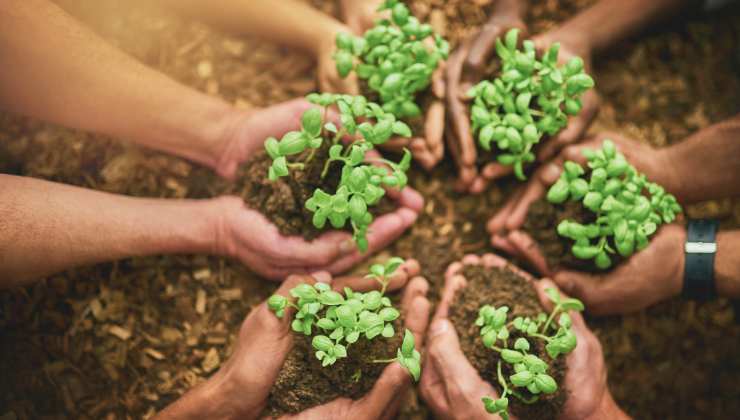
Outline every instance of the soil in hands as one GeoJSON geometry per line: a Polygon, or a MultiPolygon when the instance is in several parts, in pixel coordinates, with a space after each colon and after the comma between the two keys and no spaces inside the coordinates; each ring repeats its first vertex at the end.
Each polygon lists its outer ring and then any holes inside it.
{"type": "MultiPolygon", "coordinates": [[[[289,175],[272,182],[266,177],[273,160],[264,152],[258,153],[242,166],[235,183],[230,186],[227,192],[242,197],[247,206],[260,212],[278,228],[281,234],[288,236],[298,235],[309,241],[314,239],[332,228],[328,221],[325,229],[317,229],[312,222],[313,213],[305,208],[306,201],[312,197],[315,190],[320,188],[329,194],[334,194],[340,181],[342,162],[332,162],[326,175],[321,177],[327,160],[331,141],[324,141],[310,162],[306,163],[304,169],[291,169],[289,175]]],[[[385,195],[376,206],[370,206],[369,210],[374,217],[393,211],[396,205],[385,195]]],[[[293,162],[305,162],[309,154],[309,150],[288,161],[293,162]]],[[[351,231],[351,226],[348,222],[344,230],[351,231]]]]}
{"type": "MultiPolygon", "coordinates": [[[[467,280],[467,286],[458,293],[450,309],[449,318],[459,335],[462,351],[480,374],[481,378],[490,383],[500,394],[502,390],[497,378],[497,366],[500,358],[498,353],[485,347],[480,336],[480,327],[475,325],[480,307],[488,304],[496,307],[509,306],[509,321],[518,316],[535,318],[539,313],[545,311],[539,302],[537,294],[531,283],[507,268],[490,268],[469,265],[464,267],[463,274],[467,280]]],[[[548,372],[559,385],[557,393],[543,396],[534,404],[524,404],[515,397],[509,397],[510,412],[519,418],[536,420],[557,418],[567,398],[567,392],[563,386],[566,368],[563,356],[553,361],[547,354],[543,341],[526,337],[532,346],[532,352],[550,365],[548,372]]],[[[502,363],[502,373],[507,378],[514,373],[513,368],[509,363],[502,363]]],[[[523,336],[519,331],[512,329],[510,343],[523,336]]],[[[521,391],[527,398],[531,395],[526,389],[521,391]]]]}
{"type": "MultiPolygon", "coordinates": [[[[412,118],[404,118],[403,121],[408,125],[412,133],[412,138],[417,137],[425,138],[425,117],[429,108],[433,102],[435,98],[430,85],[430,87],[423,91],[416,94],[415,98],[415,102],[419,107],[421,111],[420,115],[412,118]]],[[[365,97],[368,101],[381,104],[380,98],[378,92],[371,90],[366,79],[359,79],[359,84],[360,94],[365,97]]]]}
{"type": "Polygon", "coordinates": [[[592,260],[584,260],[576,258],[571,251],[573,241],[558,234],[557,227],[560,222],[567,219],[583,224],[593,223],[596,219],[596,215],[584,207],[580,202],[568,201],[562,204],[553,204],[543,198],[531,204],[523,228],[539,246],[548,264],[551,269],[564,268],[590,272],[603,272],[611,270],[625,260],[620,254],[609,254],[613,264],[608,270],[603,270],[596,267],[592,260]]]}
{"type": "Polygon", "coordinates": [[[370,341],[362,337],[355,343],[350,345],[347,350],[348,356],[337,361],[334,365],[322,367],[311,344],[312,337],[294,333],[294,347],[288,355],[282,368],[270,393],[264,414],[275,417],[302,412],[307,409],[328,403],[338,398],[359,399],[370,391],[388,363],[374,363],[375,360],[385,360],[395,358],[403,336],[403,316],[394,322],[395,336],[390,338],[379,336],[370,341]]]}

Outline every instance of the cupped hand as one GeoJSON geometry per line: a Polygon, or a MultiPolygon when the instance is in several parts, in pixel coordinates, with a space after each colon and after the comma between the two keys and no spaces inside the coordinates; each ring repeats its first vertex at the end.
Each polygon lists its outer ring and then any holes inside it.
{"type": "Polygon", "coordinates": [[[610,139],[616,144],[618,149],[636,169],[646,174],[648,178],[659,183],[670,176],[670,165],[662,151],[626,138],[616,133],[602,133],[577,144],[566,147],[551,161],[538,168],[530,180],[511,196],[507,202],[487,223],[487,229],[491,235],[491,244],[496,248],[523,259],[533,266],[540,274],[552,277],[557,267],[549,267],[539,247],[529,234],[522,229],[531,205],[545,196],[550,186],[556,182],[560,176],[565,161],[568,160],[583,164],[587,163],[583,153],[584,149],[596,150],[601,148],[604,140],[610,139]]]}
{"type": "Polygon", "coordinates": [[[596,315],[619,314],[634,312],[681,294],[684,265],[684,244],[686,240],[686,229],[682,226],[677,224],[663,225],[651,239],[650,246],[634,255],[610,272],[602,274],[593,274],[564,270],[557,271],[552,279],[567,293],[583,301],[589,312],[596,315]]]}
{"type": "MultiPolygon", "coordinates": [[[[558,288],[548,279],[536,281],[529,274],[509,264],[502,258],[493,254],[479,255],[466,255],[462,261],[451,264],[445,275],[445,288],[430,328],[427,341],[427,356],[421,382],[421,394],[440,419],[483,419],[492,418],[485,410],[481,400],[483,396],[498,397],[491,385],[483,380],[462,353],[454,327],[447,318],[450,306],[454,301],[455,293],[466,286],[466,280],[462,274],[464,265],[483,265],[487,267],[508,267],[532,283],[536,289],[540,300],[545,308],[551,309],[551,304],[544,291],[548,287],[558,288]]],[[[585,419],[616,418],[621,412],[614,402],[607,388],[605,363],[599,341],[587,327],[580,314],[576,312],[569,312],[578,341],[577,347],[567,358],[568,369],[564,384],[568,391],[568,399],[559,419],[585,419]]]]}
{"type": "Polygon", "coordinates": [[[298,236],[285,236],[262,214],[247,207],[240,197],[223,197],[219,199],[219,205],[215,253],[237,258],[257,273],[269,279],[280,280],[290,274],[298,273],[303,274],[324,270],[334,274],[344,272],[368,256],[387,246],[415,222],[423,206],[423,199],[419,193],[407,186],[400,192],[393,191],[390,196],[395,199],[399,206],[395,211],[380,216],[370,225],[368,235],[368,250],[362,254],[357,248],[349,232],[336,230],[330,231],[309,242],[298,236]]]}
{"type": "Polygon", "coordinates": [[[488,23],[476,34],[461,43],[449,58],[445,74],[447,88],[446,99],[448,111],[448,129],[445,134],[449,148],[458,168],[458,180],[456,186],[457,190],[477,193],[482,192],[489,181],[511,172],[504,166],[496,162],[487,163],[478,174],[477,164],[477,149],[471,128],[467,92],[475,84],[480,81],[495,49],[495,40],[513,28],[518,28],[522,31],[526,30],[520,14],[513,10],[501,10],[497,9],[488,23]]]}
{"type": "Polygon", "coordinates": [[[342,18],[346,25],[357,35],[362,35],[367,30],[373,27],[376,20],[388,14],[388,12],[382,13],[378,12],[379,7],[383,4],[383,0],[340,0],[340,5],[342,18]]]}
{"type": "MultiPolygon", "coordinates": [[[[226,418],[257,419],[266,406],[270,391],[288,354],[293,346],[293,333],[290,326],[294,309],[288,306],[285,316],[277,318],[264,301],[252,310],[241,326],[232,355],[212,377],[159,414],[157,419],[182,418],[226,418]]],[[[322,406],[311,409],[290,418],[343,418],[347,415],[362,419],[391,418],[397,408],[404,391],[410,384],[410,376],[397,362],[387,367],[371,392],[360,400],[338,399],[322,406]]],[[[426,298],[428,285],[424,279],[417,276],[420,270],[419,264],[414,260],[407,260],[390,279],[388,290],[395,290],[405,287],[402,303],[407,328],[414,333],[417,344],[423,343],[430,305],[426,298]]],[[[341,291],[346,286],[358,291],[366,291],[378,288],[377,282],[368,282],[364,277],[345,277],[332,279],[329,273],[319,272],[312,275],[290,275],[275,293],[291,298],[289,294],[291,289],[302,283],[313,284],[318,281],[330,284],[334,290],[341,291]]]]}

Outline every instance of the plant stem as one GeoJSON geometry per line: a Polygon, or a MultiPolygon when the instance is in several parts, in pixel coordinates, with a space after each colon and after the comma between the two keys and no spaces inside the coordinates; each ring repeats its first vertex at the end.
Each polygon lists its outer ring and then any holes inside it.
{"type": "Polygon", "coordinates": [[[372,363],[391,363],[396,361],[398,359],[394,358],[392,359],[386,359],[374,360],[370,362],[372,363]]]}
{"type": "Polygon", "coordinates": [[[548,318],[542,330],[542,332],[547,332],[550,323],[551,323],[555,316],[557,312],[561,309],[561,305],[557,304],[548,318]]]}

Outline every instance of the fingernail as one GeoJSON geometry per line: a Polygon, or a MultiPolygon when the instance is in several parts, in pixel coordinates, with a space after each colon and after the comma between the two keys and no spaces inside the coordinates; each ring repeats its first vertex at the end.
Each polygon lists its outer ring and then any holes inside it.
{"type": "Polygon", "coordinates": [[[450,330],[451,326],[450,322],[446,319],[440,319],[435,321],[434,321],[430,327],[429,332],[429,336],[430,338],[446,333],[450,330]]]}
{"type": "Polygon", "coordinates": [[[345,255],[350,253],[354,251],[355,247],[355,243],[353,239],[347,239],[339,244],[339,250],[341,255],[345,255]]]}

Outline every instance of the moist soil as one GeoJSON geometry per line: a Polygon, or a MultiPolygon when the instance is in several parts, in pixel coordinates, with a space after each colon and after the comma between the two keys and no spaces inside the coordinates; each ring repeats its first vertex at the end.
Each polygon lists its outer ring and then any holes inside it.
{"type": "MultiPolygon", "coordinates": [[[[510,320],[518,316],[535,318],[540,312],[546,312],[540,303],[534,287],[525,279],[507,268],[487,268],[482,266],[466,265],[463,270],[463,274],[467,280],[467,286],[458,293],[450,309],[449,318],[458,333],[463,352],[480,374],[481,378],[493,385],[499,394],[503,391],[497,380],[497,368],[500,357],[498,353],[485,347],[480,336],[480,327],[475,325],[480,307],[487,304],[497,307],[504,306],[510,307],[509,316],[510,320]]],[[[527,338],[532,346],[532,352],[550,365],[548,372],[559,385],[557,393],[541,397],[535,404],[524,404],[515,397],[509,397],[510,411],[519,418],[536,420],[557,418],[567,398],[567,392],[563,386],[566,368],[563,356],[554,360],[549,357],[542,341],[527,338]]],[[[502,373],[507,378],[515,372],[510,364],[502,362],[502,373]]],[[[524,336],[518,331],[512,329],[510,342],[524,336]]],[[[525,396],[530,397],[529,391],[523,390],[525,396]]]]}
{"type": "Polygon", "coordinates": [[[619,265],[624,259],[620,254],[609,254],[612,261],[611,267],[605,271],[596,267],[592,260],[584,260],[576,258],[571,251],[573,241],[567,238],[561,237],[557,232],[557,227],[560,222],[567,219],[583,224],[594,223],[596,215],[582,206],[580,202],[568,201],[562,204],[552,204],[544,198],[541,198],[530,205],[529,209],[523,228],[539,246],[546,259],[548,266],[552,269],[559,267],[588,272],[603,272],[608,271],[619,265]]]}
{"type": "MultiPolygon", "coordinates": [[[[412,133],[412,137],[425,137],[425,130],[424,117],[434,100],[434,95],[430,86],[425,90],[416,94],[415,100],[421,111],[419,116],[411,118],[404,118],[403,121],[409,125],[412,133]]],[[[372,90],[367,84],[367,80],[358,78],[360,91],[361,95],[365,97],[368,101],[380,104],[381,103],[378,93],[372,90]]]]}
{"type": "Polygon", "coordinates": [[[342,397],[358,399],[370,391],[388,363],[373,363],[374,360],[394,359],[402,341],[403,329],[403,320],[400,316],[394,323],[395,335],[387,339],[379,336],[369,342],[364,337],[348,347],[348,356],[327,367],[322,367],[320,362],[314,355],[315,351],[311,344],[312,336],[294,333],[294,347],[289,353],[270,393],[264,414],[275,417],[302,412],[309,408],[325,404],[342,397]]]}
{"type": "MultiPolygon", "coordinates": [[[[273,160],[264,152],[260,152],[246,162],[242,167],[235,183],[229,187],[227,193],[239,195],[249,207],[257,210],[277,226],[281,234],[288,236],[299,235],[309,241],[315,239],[331,227],[328,223],[324,229],[317,229],[312,222],[313,213],[305,208],[305,202],[312,197],[315,190],[319,188],[332,195],[340,182],[342,162],[332,162],[326,175],[322,178],[322,172],[328,159],[329,141],[324,141],[310,162],[306,163],[303,170],[291,169],[289,175],[272,182],[266,177],[273,160]]],[[[385,195],[377,205],[368,208],[372,215],[377,216],[394,210],[396,205],[385,195]]],[[[294,162],[306,162],[309,150],[290,160],[294,162]]],[[[351,226],[348,222],[344,229],[351,232],[351,226]]]]}

